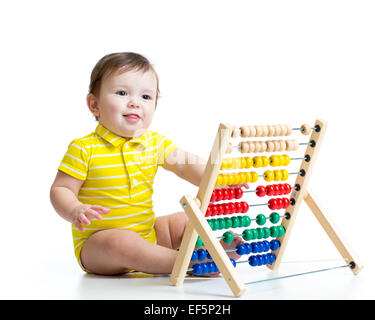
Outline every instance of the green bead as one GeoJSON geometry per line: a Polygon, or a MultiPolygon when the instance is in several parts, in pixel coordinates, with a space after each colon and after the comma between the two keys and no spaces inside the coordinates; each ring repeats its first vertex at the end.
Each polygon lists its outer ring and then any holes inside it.
{"type": "Polygon", "coordinates": [[[274,238],[278,237],[279,233],[278,227],[277,226],[273,226],[270,228],[271,232],[271,237],[275,237],[274,238]]]}
{"type": "Polygon", "coordinates": [[[264,237],[264,233],[263,228],[257,228],[258,234],[257,240],[258,239],[263,239],[264,237]]]}
{"type": "Polygon", "coordinates": [[[214,231],[218,230],[219,226],[219,221],[217,219],[213,219],[212,222],[212,230],[214,231]]]}
{"type": "Polygon", "coordinates": [[[230,232],[225,232],[223,235],[223,239],[224,243],[228,244],[232,242],[234,238],[233,234],[230,232]]]}
{"type": "Polygon", "coordinates": [[[251,220],[249,216],[243,216],[242,223],[243,221],[243,227],[249,227],[251,223],[251,220]]]}
{"type": "Polygon", "coordinates": [[[270,216],[270,219],[271,223],[275,224],[279,222],[280,218],[280,215],[276,212],[272,212],[270,216]]]}
{"type": "Polygon", "coordinates": [[[245,229],[242,234],[242,238],[246,241],[252,240],[253,239],[252,237],[252,233],[251,231],[253,230],[249,229],[245,229]]]}
{"type": "Polygon", "coordinates": [[[270,228],[266,227],[263,227],[264,237],[264,239],[269,238],[271,234],[270,228]]]}
{"type": "Polygon", "coordinates": [[[229,229],[232,227],[232,220],[230,218],[226,217],[227,218],[224,218],[225,223],[226,227],[224,228],[229,229]]]}
{"type": "Polygon", "coordinates": [[[278,233],[279,231],[278,237],[282,237],[285,233],[285,228],[283,226],[279,225],[278,228],[278,233]]]}
{"type": "Polygon", "coordinates": [[[198,236],[195,247],[197,247],[195,248],[203,246],[203,242],[200,237],[201,236],[198,236]]]}
{"type": "Polygon", "coordinates": [[[252,234],[251,239],[253,240],[258,238],[258,233],[257,229],[250,229],[252,234]]]}
{"type": "Polygon", "coordinates": [[[239,227],[240,223],[239,219],[237,218],[239,217],[233,217],[231,218],[232,222],[232,227],[235,228],[239,227]]]}
{"type": "Polygon", "coordinates": [[[243,216],[238,216],[239,224],[240,229],[242,227],[244,227],[243,223],[244,225],[243,216]]]}
{"type": "Polygon", "coordinates": [[[212,219],[207,220],[208,223],[212,230],[213,227],[212,224],[212,219]]]}
{"type": "Polygon", "coordinates": [[[225,224],[226,226],[225,222],[226,221],[222,218],[217,219],[219,220],[219,230],[221,230],[225,229],[225,224]]]}
{"type": "Polygon", "coordinates": [[[262,225],[264,225],[265,224],[267,219],[265,215],[263,214],[258,214],[256,218],[256,223],[261,226],[262,225]]]}

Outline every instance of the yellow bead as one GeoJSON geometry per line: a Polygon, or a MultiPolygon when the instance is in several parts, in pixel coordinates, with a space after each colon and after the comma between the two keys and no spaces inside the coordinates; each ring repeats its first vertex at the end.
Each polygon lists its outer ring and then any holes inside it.
{"type": "Polygon", "coordinates": [[[282,178],[282,174],[281,170],[275,170],[273,171],[274,173],[274,181],[280,181],[282,178]]]}
{"type": "Polygon", "coordinates": [[[233,185],[236,179],[236,175],[234,174],[229,174],[228,176],[228,180],[227,184],[229,185],[233,185]]]}
{"type": "Polygon", "coordinates": [[[227,174],[223,174],[223,179],[221,185],[224,186],[228,185],[229,177],[229,175],[227,174]]]}
{"type": "Polygon", "coordinates": [[[270,163],[272,167],[275,167],[280,165],[279,162],[280,161],[278,156],[277,155],[274,155],[270,156],[270,163]]]}
{"type": "Polygon", "coordinates": [[[258,168],[263,166],[263,161],[261,157],[259,156],[255,156],[253,159],[253,164],[254,168],[258,168]]]}
{"type": "Polygon", "coordinates": [[[282,174],[282,180],[285,181],[288,179],[289,175],[288,171],[285,169],[283,169],[281,170],[282,174]]]}
{"type": "Polygon", "coordinates": [[[245,157],[244,157],[242,158],[241,159],[241,169],[245,169],[247,166],[247,162],[245,157]]]}
{"type": "Polygon", "coordinates": [[[285,154],[283,155],[284,159],[284,166],[285,166],[289,165],[290,161],[291,161],[289,155],[285,154]]]}
{"type": "Polygon", "coordinates": [[[245,172],[246,178],[246,183],[251,183],[252,181],[252,176],[251,172],[245,172]]]}
{"type": "Polygon", "coordinates": [[[243,172],[242,172],[238,174],[239,176],[239,184],[243,184],[246,183],[246,178],[247,180],[246,174],[243,172]]]}
{"type": "Polygon", "coordinates": [[[241,167],[241,158],[234,158],[233,161],[233,168],[236,169],[240,169],[241,167]]]}
{"type": "Polygon", "coordinates": [[[235,175],[234,173],[234,180],[233,184],[236,184],[234,185],[239,184],[240,184],[240,178],[241,180],[240,173],[236,173],[235,175]]]}
{"type": "Polygon", "coordinates": [[[227,159],[226,164],[227,162],[226,169],[230,169],[233,168],[233,158],[227,158],[226,161],[227,159]]]}
{"type": "Polygon", "coordinates": [[[264,172],[263,177],[264,175],[264,180],[268,182],[273,181],[274,177],[274,173],[270,170],[268,170],[264,172]]]}
{"type": "Polygon", "coordinates": [[[284,156],[282,155],[278,155],[279,162],[279,166],[284,166],[284,161],[285,163],[284,156]]]}
{"type": "Polygon", "coordinates": [[[268,157],[266,156],[262,156],[263,166],[264,167],[268,167],[266,166],[270,165],[270,161],[268,157]]]}
{"type": "Polygon", "coordinates": [[[252,182],[256,182],[257,181],[259,177],[257,173],[258,172],[253,171],[251,172],[252,176],[252,182]]]}
{"type": "Polygon", "coordinates": [[[246,168],[251,168],[253,165],[253,159],[249,157],[246,157],[246,168]]]}
{"type": "Polygon", "coordinates": [[[223,182],[223,176],[222,174],[218,174],[217,179],[215,185],[217,186],[221,186],[223,182]]]}

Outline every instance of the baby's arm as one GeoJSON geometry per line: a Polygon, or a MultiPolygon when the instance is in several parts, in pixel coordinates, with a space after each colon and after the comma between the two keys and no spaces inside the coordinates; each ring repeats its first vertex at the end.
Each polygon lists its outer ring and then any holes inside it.
{"type": "Polygon", "coordinates": [[[175,173],[176,175],[189,182],[197,186],[200,184],[206,166],[206,162],[198,156],[187,152],[181,149],[176,149],[170,153],[165,160],[163,167],[165,169],[175,173]]]}
{"type": "Polygon", "coordinates": [[[58,172],[50,191],[50,196],[51,202],[56,211],[61,217],[75,225],[79,230],[84,231],[83,225],[90,225],[90,220],[95,219],[101,220],[102,216],[101,215],[109,212],[109,209],[96,205],[92,205],[82,204],[77,197],[79,190],[84,181],[75,178],[58,170],[58,172]]]}

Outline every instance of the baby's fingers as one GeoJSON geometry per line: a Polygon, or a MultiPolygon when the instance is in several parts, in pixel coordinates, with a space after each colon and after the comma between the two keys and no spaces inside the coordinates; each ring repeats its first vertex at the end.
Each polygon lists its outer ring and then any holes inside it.
{"type": "Polygon", "coordinates": [[[98,205],[93,205],[92,204],[91,209],[96,211],[101,214],[105,214],[109,213],[110,209],[108,208],[103,207],[98,205]]]}
{"type": "MultiPolygon", "coordinates": [[[[87,219],[94,220],[92,219],[102,220],[102,218],[101,214],[94,210],[90,208],[91,209],[89,209],[85,212],[85,216],[88,217],[85,219],[89,220],[87,219]]],[[[91,222],[87,223],[90,224],[90,223],[91,222]]],[[[87,224],[86,222],[85,224],[87,224]]]]}

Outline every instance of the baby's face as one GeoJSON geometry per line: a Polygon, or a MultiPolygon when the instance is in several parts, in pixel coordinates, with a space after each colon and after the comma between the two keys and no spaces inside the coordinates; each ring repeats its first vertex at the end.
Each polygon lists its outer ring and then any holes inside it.
{"type": "Polygon", "coordinates": [[[157,89],[157,80],[154,71],[150,70],[146,72],[140,71],[115,72],[103,79],[100,90],[99,98],[96,98],[97,106],[97,114],[91,110],[103,125],[105,127],[111,131],[123,137],[136,137],[142,135],[148,128],[152,121],[155,109],[157,89]]]}

